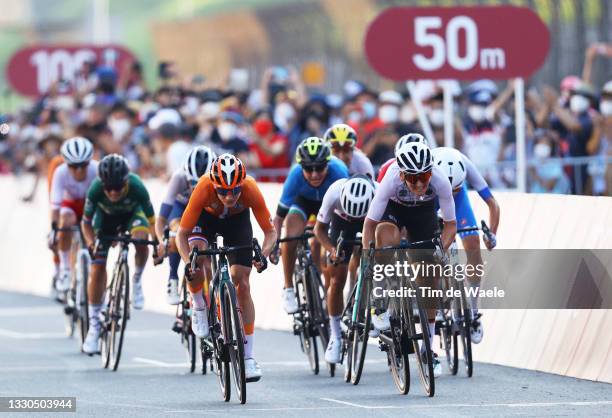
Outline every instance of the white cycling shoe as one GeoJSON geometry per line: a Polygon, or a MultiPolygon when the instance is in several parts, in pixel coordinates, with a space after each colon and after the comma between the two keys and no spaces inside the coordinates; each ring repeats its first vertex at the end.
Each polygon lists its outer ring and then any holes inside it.
{"type": "Polygon", "coordinates": [[[249,358],[244,360],[245,368],[245,376],[246,382],[256,382],[260,380],[262,376],[262,372],[260,367],[254,358],[249,358]]]}
{"type": "Polygon", "coordinates": [[[384,311],[383,313],[377,314],[372,314],[372,325],[379,331],[385,331],[389,329],[390,329],[390,324],[389,315],[388,311],[384,311]]]}
{"type": "Polygon", "coordinates": [[[470,330],[471,342],[475,344],[479,344],[482,340],[483,336],[483,327],[480,318],[483,314],[477,313],[472,320],[472,324],[470,330]]]}
{"type": "Polygon", "coordinates": [[[325,352],[325,362],[333,364],[340,363],[342,354],[342,341],[338,339],[330,339],[327,348],[325,352]]]}
{"type": "Polygon", "coordinates": [[[82,351],[87,354],[90,355],[96,354],[100,352],[99,346],[100,330],[100,324],[91,322],[89,329],[84,342],[82,346],[82,351]]]}
{"type": "Polygon", "coordinates": [[[137,310],[143,309],[144,305],[144,295],[141,280],[133,280],[132,287],[132,296],[131,294],[132,307],[137,310]]]}
{"type": "Polygon", "coordinates": [[[282,298],[283,307],[287,314],[292,314],[297,312],[299,308],[294,288],[284,288],[282,298]]]}
{"type": "Polygon", "coordinates": [[[169,279],[168,282],[166,300],[169,305],[177,305],[180,303],[180,299],[178,291],[178,280],[174,279],[169,279]]]}
{"type": "Polygon", "coordinates": [[[191,323],[192,331],[197,337],[204,338],[208,337],[209,333],[209,326],[207,316],[207,309],[200,310],[192,309],[191,323]]]}

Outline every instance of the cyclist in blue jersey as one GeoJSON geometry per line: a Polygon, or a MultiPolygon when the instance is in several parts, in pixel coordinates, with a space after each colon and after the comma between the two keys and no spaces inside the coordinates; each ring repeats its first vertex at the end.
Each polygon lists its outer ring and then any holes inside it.
{"type": "MultiPolygon", "coordinates": [[[[452,187],[456,213],[457,229],[469,228],[478,226],[470,201],[468,197],[466,180],[472,186],[487,205],[489,210],[489,223],[492,234],[490,241],[486,235],[482,236],[487,249],[492,250],[496,245],[496,235],[500,217],[500,207],[490,191],[486,181],[469,158],[456,149],[445,147],[440,147],[432,150],[435,165],[439,166],[448,177],[452,187]]],[[[479,235],[478,231],[459,232],[467,257],[467,265],[473,265],[482,264],[479,235]]],[[[473,318],[471,330],[471,342],[478,344],[482,340],[483,330],[480,320],[481,315],[477,308],[477,297],[473,297],[471,303],[473,310],[473,318]]],[[[481,277],[467,277],[470,287],[479,287],[481,277]]]]}
{"type": "MultiPolygon", "coordinates": [[[[275,228],[279,231],[284,224],[285,236],[296,236],[302,234],[306,225],[311,218],[315,220],[324,196],[329,186],[337,180],[348,177],[348,169],[342,161],[332,156],[329,144],[317,137],[310,137],[303,140],[299,145],[296,152],[296,164],[291,169],[284,185],[282,194],[274,221],[275,228]]],[[[290,314],[298,311],[298,305],[292,283],[292,279],[296,258],[297,241],[282,243],[281,249],[284,277],[283,305],[286,312],[290,314]]],[[[319,249],[313,249],[313,257],[318,265],[319,249]]]]}

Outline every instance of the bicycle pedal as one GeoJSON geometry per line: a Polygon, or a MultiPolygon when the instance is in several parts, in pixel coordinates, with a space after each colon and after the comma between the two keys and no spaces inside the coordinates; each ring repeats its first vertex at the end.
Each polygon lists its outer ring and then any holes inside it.
{"type": "Polygon", "coordinates": [[[172,331],[178,334],[181,334],[183,329],[182,324],[181,324],[177,321],[176,320],[171,328],[172,331]]]}
{"type": "Polygon", "coordinates": [[[247,378],[246,381],[248,383],[259,382],[257,381],[261,380],[261,376],[257,376],[259,377],[255,377],[247,378]]]}
{"type": "Polygon", "coordinates": [[[72,315],[74,313],[75,309],[74,307],[66,305],[65,307],[64,305],[64,311],[65,315],[72,315]]]}

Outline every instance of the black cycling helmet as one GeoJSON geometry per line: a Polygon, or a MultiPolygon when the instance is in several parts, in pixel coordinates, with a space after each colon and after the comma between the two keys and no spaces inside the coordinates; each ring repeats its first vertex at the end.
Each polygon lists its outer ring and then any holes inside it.
{"type": "Polygon", "coordinates": [[[104,186],[120,186],[125,184],[129,173],[129,169],[127,161],[124,157],[118,154],[109,154],[100,161],[98,168],[98,174],[104,186]]]}
{"type": "Polygon", "coordinates": [[[319,137],[308,137],[301,142],[298,147],[296,153],[296,162],[303,166],[317,166],[326,164],[331,158],[331,152],[329,144],[319,137]]]}

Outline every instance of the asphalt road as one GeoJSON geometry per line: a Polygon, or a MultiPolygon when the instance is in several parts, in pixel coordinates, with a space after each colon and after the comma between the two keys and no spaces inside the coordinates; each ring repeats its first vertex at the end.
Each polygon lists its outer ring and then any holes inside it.
{"type": "Polygon", "coordinates": [[[322,416],[347,417],[448,416],[601,416],[612,415],[612,385],[499,366],[477,363],[473,378],[445,375],[436,380],[436,394],[433,399],[425,396],[414,373],[412,391],[406,396],[398,395],[386,365],[385,358],[376,346],[370,345],[362,382],[356,387],[343,382],[341,367],[334,379],[324,374],[315,376],[309,371],[305,356],[299,350],[297,338],[286,332],[256,330],[255,356],[262,367],[264,376],[260,382],[248,384],[247,405],[241,405],[234,399],[228,403],[223,402],[215,375],[188,374],[183,350],[178,336],[170,331],[173,317],[147,312],[134,312],[128,326],[121,363],[117,372],[101,369],[100,356],[89,357],[80,353],[75,340],[67,339],[59,305],[45,298],[15,293],[0,292],[0,396],[75,396],[77,400],[77,414],[91,416],[183,416],[196,415],[250,417],[281,416],[285,417],[322,416]]]}

